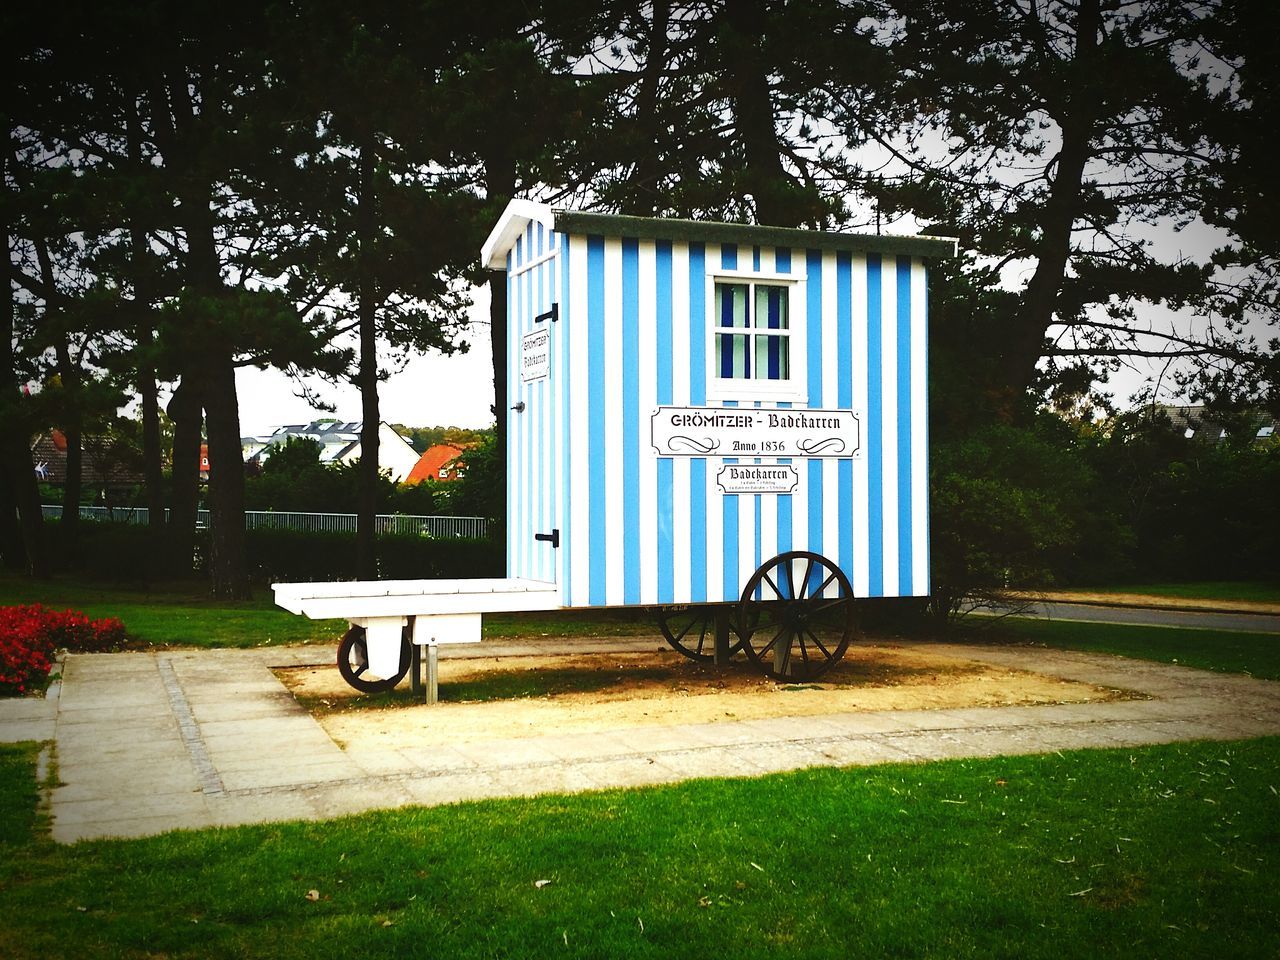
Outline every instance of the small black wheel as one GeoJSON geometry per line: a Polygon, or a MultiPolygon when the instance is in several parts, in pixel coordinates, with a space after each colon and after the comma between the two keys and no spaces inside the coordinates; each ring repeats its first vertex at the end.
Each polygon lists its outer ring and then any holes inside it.
{"type": "MultiPolygon", "coordinates": [[[[692,660],[709,663],[714,663],[715,643],[715,619],[717,607],[709,605],[677,605],[658,608],[659,626],[664,638],[673,649],[692,660]]],[[[730,656],[742,650],[746,639],[733,610],[726,610],[730,618],[730,656]]]]}
{"type": "Polygon", "coordinates": [[[741,597],[739,618],[755,626],[745,647],[749,658],[771,677],[786,682],[801,682],[818,678],[840,660],[856,631],[852,588],[842,569],[821,555],[806,551],[794,551],[778,555],[760,566],[748,582],[741,597]]]}
{"type": "Polygon", "coordinates": [[[337,666],[344,680],[352,687],[364,693],[378,693],[392,690],[404,677],[409,669],[411,661],[411,640],[407,626],[402,634],[401,656],[396,676],[376,679],[373,675],[367,675],[368,661],[365,627],[351,626],[340,641],[337,656],[337,666]]]}

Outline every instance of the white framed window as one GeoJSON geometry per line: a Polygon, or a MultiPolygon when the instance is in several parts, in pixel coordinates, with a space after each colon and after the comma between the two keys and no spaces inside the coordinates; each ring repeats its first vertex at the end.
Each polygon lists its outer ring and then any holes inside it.
{"type": "Polygon", "coordinates": [[[805,305],[805,284],[803,278],[780,274],[740,271],[718,271],[708,275],[708,399],[741,400],[803,401],[807,399],[804,331],[805,305]]]}

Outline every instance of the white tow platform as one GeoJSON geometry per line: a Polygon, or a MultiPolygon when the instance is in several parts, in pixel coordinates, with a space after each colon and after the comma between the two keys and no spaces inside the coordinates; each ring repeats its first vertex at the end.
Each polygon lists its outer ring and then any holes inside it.
{"type": "Polygon", "coordinates": [[[273,584],[275,603],[288,611],[315,619],[343,619],[365,629],[369,671],[380,677],[392,677],[399,672],[402,638],[408,626],[412,644],[427,647],[433,662],[436,644],[480,642],[481,638],[481,615],[487,613],[560,609],[561,593],[556,583],[517,578],[283,583],[273,584]]]}

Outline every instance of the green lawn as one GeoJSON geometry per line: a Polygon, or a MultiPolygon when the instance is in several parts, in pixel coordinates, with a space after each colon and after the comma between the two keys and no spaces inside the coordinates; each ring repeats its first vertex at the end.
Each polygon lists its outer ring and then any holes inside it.
{"type": "Polygon", "coordinates": [[[1202,582],[1113,585],[1088,588],[1090,592],[1141,595],[1182,599],[1229,600],[1280,603],[1280,582],[1270,581],[1202,581],[1202,582]]]}
{"type": "Polygon", "coordinates": [[[1009,617],[987,622],[975,618],[962,629],[960,638],[978,641],[1031,642],[1053,647],[1103,653],[1222,671],[1242,673],[1265,679],[1280,680],[1280,635],[1059,621],[1046,621],[1009,617]]]}
{"type": "Polygon", "coordinates": [[[58,847],[43,837],[31,812],[33,749],[0,747],[0,791],[8,817],[0,839],[0,955],[18,960],[53,957],[269,957],[273,958],[448,957],[1020,957],[1274,957],[1280,916],[1280,738],[1251,741],[794,773],[751,780],[699,781],[663,788],[476,803],[373,814],[320,824],[273,825],[58,847]]]}

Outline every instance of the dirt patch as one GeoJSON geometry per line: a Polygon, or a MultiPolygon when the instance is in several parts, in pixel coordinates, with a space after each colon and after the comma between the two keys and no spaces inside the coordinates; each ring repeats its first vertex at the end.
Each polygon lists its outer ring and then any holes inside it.
{"type": "Polygon", "coordinates": [[[643,726],[742,720],[866,711],[941,709],[981,706],[1098,702],[1128,696],[1123,692],[995,666],[918,647],[901,648],[890,645],[855,645],[832,671],[813,684],[785,685],[764,677],[742,661],[722,670],[690,661],[672,652],[615,653],[441,660],[439,677],[441,702],[430,707],[412,702],[406,682],[392,694],[367,698],[347,686],[334,667],[304,667],[277,670],[283,682],[341,745],[387,747],[514,738],[643,726]]]}

